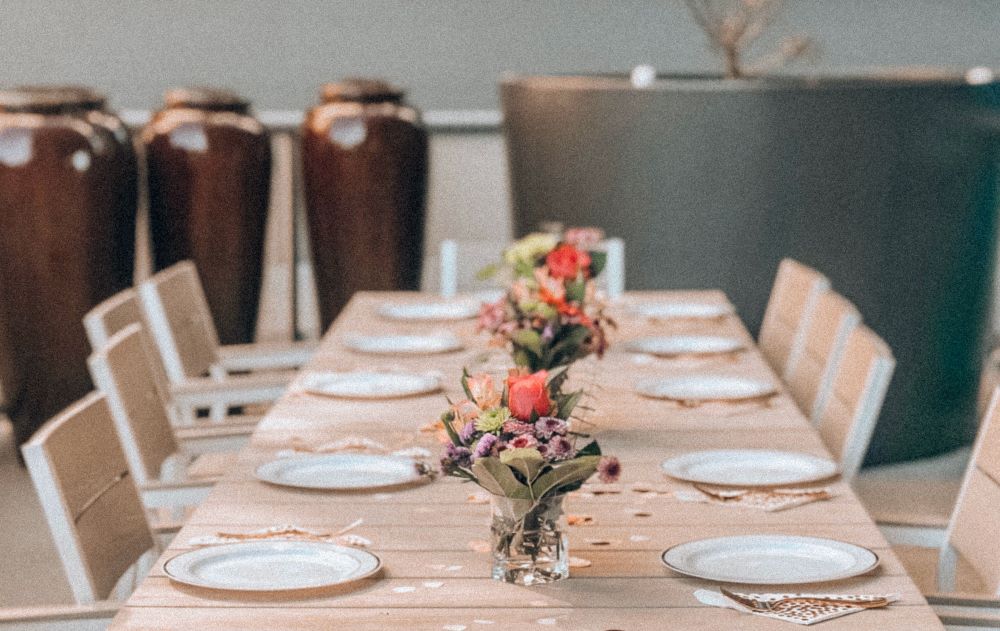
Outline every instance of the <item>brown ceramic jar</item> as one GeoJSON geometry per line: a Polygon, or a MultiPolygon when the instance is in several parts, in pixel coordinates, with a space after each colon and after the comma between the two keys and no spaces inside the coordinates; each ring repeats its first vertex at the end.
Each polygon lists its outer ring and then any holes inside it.
{"type": "Polygon", "coordinates": [[[25,441],[41,423],[92,388],[85,362],[90,351],[81,320],[93,305],[131,284],[135,217],[135,157],[111,128],[113,116],[91,101],[70,89],[22,88],[0,92],[0,300],[5,304],[2,313],[7,342],[5,398],[18,442],[25,441]]]}
{"type": "Polygon", "coordinates": [[[382,81],[351,79],[323,86],[320,104],[308,112],[303,127],[303,153],[304,181],[313,258],[322,324],[326,329],[355,291],[364,290],[416,290],[419,284],[423,244],[428,153],[427,135],[417,110],[402,102],[403,92],[382,81]]]}
{"type": "Polygon", "coordinates": [[[248,101],[228,91],[208,88],[186,88],[167,91],[165,108],[155,114],[142,133],[148,171],[150,218],[155,265],[158,270],[188,258],[195,261],[222,344],[251,343],[256,323],[262,271],[262,259],[270,182],[271,152],[268,131],[251,115],[248,101]]]}

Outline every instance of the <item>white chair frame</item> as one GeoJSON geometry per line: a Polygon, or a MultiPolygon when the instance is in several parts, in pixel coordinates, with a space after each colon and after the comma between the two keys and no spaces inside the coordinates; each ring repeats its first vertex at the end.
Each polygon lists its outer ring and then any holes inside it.
{"type": "Polygon", "coordinates": [[[818,271],[787,257],[780,262],[768,302],[758,338],[760,348],[771,367],[782,379],[786,379],[804,349],[806,336],[816,304],[822,294],[831,288],[829,280],[818,271]]]}

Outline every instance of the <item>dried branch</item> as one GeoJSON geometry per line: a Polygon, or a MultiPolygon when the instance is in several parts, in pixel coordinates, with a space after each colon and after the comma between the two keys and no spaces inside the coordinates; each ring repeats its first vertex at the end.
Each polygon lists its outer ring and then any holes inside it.
{"type": "MultiPolygon", "coordinates": [[[[705,33],[712,48],[722,55],[725,65],[727,78],[737,78],[746,76],[743,59],[747,51],[773,21],[783,4],[783,0],[685,0],[686,5],[694,20],[705,33]]],[[[784,42],[779,50],[756,65],[756,69],[777,67],[803,55],[810,48],[809,41],[800,37],[784,42]]]]}

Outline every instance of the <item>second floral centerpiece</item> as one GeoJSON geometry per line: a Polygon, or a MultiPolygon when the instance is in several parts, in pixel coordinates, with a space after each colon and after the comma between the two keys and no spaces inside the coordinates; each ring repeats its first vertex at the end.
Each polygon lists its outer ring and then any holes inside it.
{"type": "Polygon", "coordinates": [[[442,461],[442,473],[474,482],[492,495],[492,546],[494,579],[525,585],[541,584],[569,577],[567,541],[562,523],[562,503],[566,494],[577,489],[596,472],[604,483],[616,481],[621,471],[617,458],[603,456],[597,443],[572,429],[571,416],[581,393],[559,394],[553,386],[567,368],[563,367],[552,371],[513,370],[500,388],[489,374],[470,375],[465,372],[461,380],[466,399],[452,404],[441,418],[449,440],[442,461]]]}

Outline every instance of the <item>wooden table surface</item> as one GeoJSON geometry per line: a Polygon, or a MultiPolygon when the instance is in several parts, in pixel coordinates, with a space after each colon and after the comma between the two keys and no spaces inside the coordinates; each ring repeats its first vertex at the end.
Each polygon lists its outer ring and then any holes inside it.
{"type": "MultiPolygon", "coordinates": [[[[294,386],[268,413],[234,467],[201,505],[115,619],[112,629],[438,629],[781,629],[793,628],[788,623],[702,605],[692,596],[695,589],[716,587],[712,582],[680,576],[661,565],[659,553],[673,544],[706,537],[758,533],[779,533],[829,537],[873,548],[883,560],[873,573],[819,587],[840,593],[896,593],[902,600],[888,608],[857,613],[821,624],[823,629],[915,630],[943,628],[850,488],[841,481],[832,482],[836,498],[776,513],[676,500],[670,491],[687,486],[663,477],[658,464],[669,456],[704,448],[781,448],[828,455],[816,432],[784,392],[768,406],[711,404],[692,409],[637,396],[631,386],[642,377],[708,370],[777,380],[755,347],[737,356],[708,359],[651,359],[626,353],[623,342],[641,335],[677,333],[731,334],[752,340],[736,316],[717,321],[649,322],[630,316],[623,304],[611,310],[620,327],[612,336],[612,349],[603,360],[585,360],[573,368],[571,385],[586,386],[592,394],[588,419],[605,452],[619,456],[625,469],[618,494],[580,492],[566,501],[568,514],[593,516],[592,523],[568,527],[571,555],[593,562],[557,584],[528,588],[492,581],[490,554],[480,551],[489,537],[489,506],[468,501],[479,488],[450,477],[408,489],[370,494],[311,492],[271,486],[254,480],[253,469],[298,438],[316,445],[348,436],[369,437],[395,449],[417,445],[439,452],[438,437],[420,428],[436,419],[446,406],[443,393],[405,399],[367,402],[334,400],[295,392],[294,386]],[[334,531],[360,518],[365,522],[352,532],[371,540],[384,565],[384,574],[342,591],[282,596],[215,592],[176,585],[163,575],[162,562],[189,548],[187,542],[195,536],[289,524],[334,531]]],[[[306,371],[396,367],[442,373],[447,395],[461,398],[458,378],[462,366],[500,372],[505,355],[488,351],[485,337],[476,334],[474,322],[413,324],[379,318],[376,307],[384,301],[417,301],[429,298],[413,293],[366,293],[357,295],[334,324],[306,371]],[[466,340],[465,351],[418,357],[370,357],[346,351],[341,342],[349,334],[425,332],[451,330],[466,340]]],[[[725,301],[721,292],[630,293],[623,302],[664,298],[725,301]]]]}

